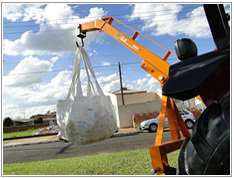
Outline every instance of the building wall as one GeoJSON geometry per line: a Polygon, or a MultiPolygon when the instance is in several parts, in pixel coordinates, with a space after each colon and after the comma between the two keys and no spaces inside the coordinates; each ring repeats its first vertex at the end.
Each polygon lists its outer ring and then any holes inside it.
{"type": "MultiPolygon", "coordinates": [[[[157,100],[160,100],[160,98],[157,94],[152,92],[147,92],[149,93],[141,93],[129,94],[125,94],[124,97],[124,101],[126,105],[131,104],[143,103],[157,100]]],[[[122,96],[120,95],[115,95],[117,99],[116,98],[118,106],[122,105],[122,96]]]]}
{"type": "Polygon", "coordinates": [[[122,99],[121,95],[110,94],[106,94],[110,96],[114,110],[115,110],[116,118],[118,128],[122,128],[133,127],[132,118],[132,114],[143,112],[141,113],[154,112],[158,112],[160,111],[161,103],[161,99],[156,93],[150,92],[148,93],[143,93],[125,94],[124,97],[125,105],[122,105],[122,99]]]}
{"type": "Polygon", "coordinates": [[[159,100],[154,100],[156,101],[151,101],[143,103],[131,104],[126,105],[122,105],[118,107],[119,118],[119,123],[118,127],[121,128],[133,127],[132,116],[134,113],[138,113],[143,112],[141,113],[154,112],[160,112],[160,110],[161,104],[159,100]]]}

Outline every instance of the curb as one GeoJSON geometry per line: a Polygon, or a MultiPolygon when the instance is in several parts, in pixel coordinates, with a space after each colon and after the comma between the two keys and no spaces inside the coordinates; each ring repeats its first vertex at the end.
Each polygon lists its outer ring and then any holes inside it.
{"type": "MultiPolygon", "coordinates": [[[[3,144],[3,148],[15,147],[20,146],[32,145],[37,144],[44,144],[48,143],[61,142],[61,140],[57,139],[59,140],[43,141],[32,143],[24,143],[20,144],[4,145],[4,141],[3,144]]],[[[135,135],[141,133],[140,131],[133,131],[135,132],[123,133],[117,133],[111,136],[110,138],[118,137],[122,137],[126,136],[135,135]]],[[[33,136],[29,137],[23,137],[26,138],[32,138],[33,136]]],[[[40,135],[43,136],[50,136],[48,135],[40,135]]],[[[52,135],[57,135],[55,134],[49,134],[52,135]]],[[[19,139],[20,139],[20,138],[16,138],[16,140],[19,139]]],[[[10,139],[8,140],[12,140],[14,139],[10,139]]],[[[40,136],[35,136],[38,137],[40,136]]],[[[6,139],[5,141],[7,141],[6,139]]],[[[21,138],[22,139],[22,136],[21,138]]]]}
{"type": "Polygon", "coordinates": [[[7,138],[3,139],[3,141],[14,140],[20,139],[31,138],[40,137],[47,136],[56,135],[59,133],[49,133],[47,134],[36,135],[28,136],[24,136],[11,138],[7,138]]]}
{"type": "Polygon", "coordinates": [[[59,140],[53,140],[51,141],[46,141],[40,142],[30,143],[26,143],[11,145],[5,145],[5,147],[3,143],[3,149],[4,148],[14,147],[21,146],[32,145],[37,144],[41,144],[52,143],[61,141],[59,140]]]}
{"type": "Polygon", "coordinates": [[[134,131],[136,132],[122,133],[117,133],[111,136],[111,138],[116,137],[121,137],[126,136],[135,135],[141,133],[141,131],[134,131]]]}

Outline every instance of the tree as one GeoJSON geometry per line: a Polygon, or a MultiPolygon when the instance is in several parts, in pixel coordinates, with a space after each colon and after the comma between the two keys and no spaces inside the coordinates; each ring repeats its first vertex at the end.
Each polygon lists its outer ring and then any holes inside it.
{"type": "Polygon", "coordinates": [[[9,127],[14,125],[14,121],[9,117],[5,117],[7,118],[4,118],[3,123],[4,128],[5,127],[9,127]]]}

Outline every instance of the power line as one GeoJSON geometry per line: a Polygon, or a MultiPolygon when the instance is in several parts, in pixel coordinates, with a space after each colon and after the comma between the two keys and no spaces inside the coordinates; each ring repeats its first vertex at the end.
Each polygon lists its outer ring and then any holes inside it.
{"type": "MultiPolygon", "coordinates": [[[[99,16],[91,17],[85,16],[87,17],[73,17],[63,18],[48,20],[51,21],[66,20],[73,20],[80,19],[84,18],[82,19],[86,18],[90,19],[103,17],[104,16],[99,16]]],[[[159,10],[153,11],[149,11],[137,12],[140,14],[144,14],[156,12],[173,12],[173,11],[177,12],[179,10],[172,10],[167,9],[165,10],[159,10]]],[[[129,14],[122,15],[124,14],[122,13],[115,13],[111,15],[122,17],[128,16],[129,14]]],[[[23,21],[17,22],[17,24],[22,23],[34,22],[37,21],[36,18],[35,20],[23,21]]],[[[187,8],[183,10],[194,9],[194,7],[193,7],[185,7],[187,8]]],[[[16,22],[5,22],[2,24],[11,24],[16,22]]],[[[161,15],[160,13],[159,15],[161,15]]],[[[162,15],[164,15],[163,13],[162,15]]]]}
{"type": "MultiPolygon", "coordinates": [[[[23,75],[31,75],[45,73],[53,73],[63,71],[70,70],[70,71],[74,68],[62,68],[58,69],[55,69],[47,71],[39,71],[33,72],[17,73],[7,75],[3,75],[3,77],[13,77],[23,75]]],[[[111,68],[118,67],[118,63],[114,63],[116,64],[104,65],[93,66],[92,68],[111,68]]],[[[130,62],[128,63],[121,63],[121,66],[125,66],[130,67],[132,65],[137,65],[135,64],[139,65],[141,63],[139,62],[130,62]]],[[[82,69],[86,69],[83,67],[79,68],[82,69]]],[[[26,77],[30,77],[32,76],[28,76],[26,77]]]]}
{"type": "MultiPolygon", "coordinates": [[[[56,72],[67,70],[72,70],[72,68],[59,68],[61,69],[56,69],[48,71],[43,71],[29,72],[21,73],[17,73],[6,75],[3,76],[8,77],[22,75],[36,74],[41,73],[56,72]]],[[[117,67],[118,65],[118,63],[113,63],[115,64],[105,65],[98,65],[91,67],[94,68],[100,68],[117,67]]],[[[122,63],[121,65],[125,66],[126,65],[130,65],[141,64],[138,62],[130,62],[126,63],[122,63]]],[[[84,67],[81,67],[81,69],[84,69],[84,67]]]]}
{"type": "MultiPolygon", "coordinates": [[[[76,27],[66,29],[56,30],[52,30],[36,31],[39,32],[44,32],[42,33],[48,32],[63,31],[70,31],[75,30],[78,26],[78,24],[74,24],[74,23],[74,22],[72,23],[52,23],[55,25],[67,25],[72,24],[76,27]]],[[[14,34],[20,34],[28,31],[26,30],[22,31],[10,32],[6,32],[2,33],[5,35],[14,34]]],[[[174,20],[174,18],[163,18],[165,19],[160,19],[156,21],[158,22],[163,22],[169,20],[174,20]]],[[[145,17],[156,17],[156,15],[150,15],[146,16],[140,16],[144,18],[145,17]]],[[[39,25],[39,24],[37,25],[30,25],[31,27],[35,27],[33,26],[38,27],[39,25]]],[[[199,17],[202,15],[195,15],[192,17],[199,17]]],[[[172,16],[169,14],[165,15],[166,16],[170,16],[168,15],[172,16]]],[[[120,19],[124,19],[125,21],[125,18],[118,18],[120,19]]],[[[13,28],[17,28],[17,26],[15,27],[11,27],[13,28]]],[[[52,24],[48,24],[46,25],[50,25],[52,24]]],[[[119,16],[114,16],[117,17],[119,16]]],[[[97,19],[96,17],[95,19],[97,19]]],[[[5,26],[4,28],[6,28],[5,26]]],[[[26,25],[25,26],[26,28],[26,25]]]]}
{"type": "Polygon", "coordinates": [[[165,51],[170,51],[173,56],[178,57],[173,53],[174,52],[165,46],[160,42],[156,40],[151,37],[148,37],[150,36],[144,34],[143,32],[138,29],[137,29],[134,27],[132,27],[128,25],[122,21],[116,18],[114,18],[118,21],[117,22],[123,25],[127,28],[132,31],[136,31],[140,32],[142,37],[147,40],[151,42],[162,49],[167,50],[165,51]]]}
{"type": "MultiPolygon", "coordinates": [[[[46,21],[47,23],[52,21],[53,22],[53,21],[68,20],[78,20],[83,18],[78,18],[78,17],[76,18],[72,17],[74,18],[70,17],[72,18],[56,19],[46,21]]],[[[22,27],[27,26],[33,26],[28,24],[18,25],[18,24],[22,22],[17,22],[17,24],[12,24],[5,27],[6,28],[17,26],[21,27],[22,25],[22,27]]],[[[95,19],[104,17],[106,16],[101,15],[103,16],[100,16],[88,17],[87,20],[95,19]]],[[[121,17],[128,17],[128,15],[119,16],[115,14],[111,14],[111,16],[115,16],[120,18],[121,17]]],[[[169,14],[171,13],[168,13],[164,14],[158,14],[154,16],[159,16],[170,15],[174,13],[169,14]]],[[[139,13],[142,14],[146,14],[154,12],[155,11],[147,11],[149,12],[139,13]]],[[[65,24],[60,22],[61,23],[54,22],[56,23],[49,23],[50,24],[65,24]]],[[[38,24],[32,24],[35,25],[40,25],[38,24]]],[[[23,22],[21,23],[25,23],[27,22],[23,22]]],[[[10,22],[13,23],[15,22],[10,22]]],[[[150,15],[152,15],[151,13],[150,15]]]]}
{"type": "MultiPolygon", "coordinates": [[[[52,72],[50,73],[57,72],[65,70],[72,70],[72,67],[69,68],[63,68],[55,69],[47,71],[43,71],[29,72],[18,73],[7,75],[2,75],[4,76],[8,76],[23,75],[30,74],[45,73],[52,72]]],[[[118,63],[112,63],[114,64],[102,65],[98,65],[92,67],[94,68],[103,68],[107,67],[108,68],[118,66],[118,63]]],[[[129,65],[141,64],[139,63],[143,60],[139,58],[134,59],[139,61],[137,62],[131,62],[121,63],[122,66],[129,65]]],[[[113,56],[113,54],[103,54],[100,56],[113,56]]],[[[174,58],[169,57],[168,60],[174,60],[174,58]]],[[[81,69],[84,69],[82,66],[81,69]]],[[[3,60],[5,60],[4,58],[3,60]]]]}
{"type": "MultiPolygon", "coordinates": [[[[154,17],[161,16],[165,17],[166,16],[170,16],[174,14],[174,13],[158,14],[152,14],[153,13],[151,12],[149,13],[152,13],[148,15],[141,15],[145,13],[136,14],[136,17],[133,18],[137,18],[137,16],[139,17],[138,15],[140,15],[140,17],[149,17],[154,16],[154,17]]],[[[18,23],[10,26],[4,26],[5,29],[11,28],[22,27],[34,27],[34,26],[36,27],[41,24],[35,24],[29,25],[31,24],[18,25],[18,23]]],[[[52,21],[56,21],[55,23],[47,23],[49,22],[53,20],[48,20],[50,21],[46,21],[48,22],[46,23],[41,23],[45,25],[46,24],[51,25],[55,24],[56,25],[61,25],[72,24],[75,22],[69,23],[64,23],[60,22],[60,23],[56,22],[59,21],[60,20],[54,20],[52,21]]],[[[103,16],[95,16],[97,17],[88,18],[87,21],[89,20],[96,19],[101,17],[105,17],[103,16]]],[[[114,16],[120,18],[122,18],[120,17],[125,18],[129,16],[117,16],[113,14],[110,16],[114,16]]],[[[71,20],[76,20],[73,18],[71,18],[71,20]]],[[[147,13],[148,14],[149,12],[147,13]]]]}
{"type": "MultiPolygon", "coordinates": [[[[59,30],[52,30],[38,31],[34,33],[40,32],[47,33],[48,33],[60,31],[72,31],[76,29],[74,28],[67,28],[69,29],[65,29],[61,30],[63,29],[59,30]]],[[[15,34],[21,34],[29,31],[19,31],[17,32],[3,33],[4,35],[15,34]]]]}
{"type": "MultiPolygon", "coordinates": [[[[78,25],[79,24],[75,24],[76,27],[64,29],[58,30],[51,30],[37,31],[33,33],[36,33],[41,32],[45,33],[49,33],[59,31],[73,31],[77,29],[78,25]]],[[[4,32],[3,35],[7,35],[20,34],[27,32],[29,31],[26,30],[24,31],[8,32],[4,32]]],[[[167,19],[162,19],[156,21],[158,22],[166,22],[168,20],[174,20],[174,18],[165,18],[167,19]]],[[[197,16],[192,16],[195,17],[200,17],[200,15],[195,15],[197,16]]],[[[154,15],[149,15],[151,16],[147,16],[150,17],[154,17],[154,15]]],[[[63,24],[66,25],[68,24],[63,24]]],[[[72,24],[71,22],[70,24],[72,24]]]]}

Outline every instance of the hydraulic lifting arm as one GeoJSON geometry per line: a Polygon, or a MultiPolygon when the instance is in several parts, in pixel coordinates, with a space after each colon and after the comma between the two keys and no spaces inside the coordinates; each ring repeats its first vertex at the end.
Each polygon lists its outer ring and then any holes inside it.
{"type": "MultiPolygon", "coordinates": [[[[162,96],[161,109],[159,116],[159,121],[158,128],[156,134],[155,143],[150,149],[150,153],[152,161],[152,166],[154,170],[157,174],[164,174],[162,173],[171,174],[175,174],[175,169],[171,168],[168,163],[167,157],[167,153],[171,152],[179,148],[184,139],[180,136],[182,132],[183,137],[189,137],[190,134],[183,121],[174,102],[174,100],[165,96],[162,96]],[[169,125],[171,140],[163,143],[164,121],[167,115],[169,125]]],[[[139,32],[135,32],[131,38],[127,36],[114,27],[112,25],[113,17],[106,17],[104,18],[95,20],[90,22],[84,23],[79,25],[80,34],[77,36],[81,38],[83,46],[83,38],[85,38],[87,32],[94,31],[100,31],[104,32],[119,42],[131,51],[143,59],[141,66],[144,70],[161,83],[161,87],[165,83],[168,78],[169,65],[166,61],[171,53],[172,52],[168,50],[165,55],[161,58],[134,40],[139,36],[139,32]]]]}
{"type": "Polygon", "coordinates": [[[86,32],[95,31],[100,31],[104,32],[115,39],[131,51],[136,54],[144,60],[140,66],[155,78],[162,84],[166,81],[168,77],[169,65],[165,60],[170,55],[170,51],[168,51],[165,55],[164,59],[161,58],[143,46],[134,40],[138,37],[139,33],[135,32],[133,36],[131,37],[126,36],[126,35],[115,28],[111,25],[114,18],[110,17],[106,17],[101,19],[100,19],[90,22],[82,24],[81,23],[79,27],[80,31],[79,37],[81,37],[81,38],[86,36],[86,32]]]}

